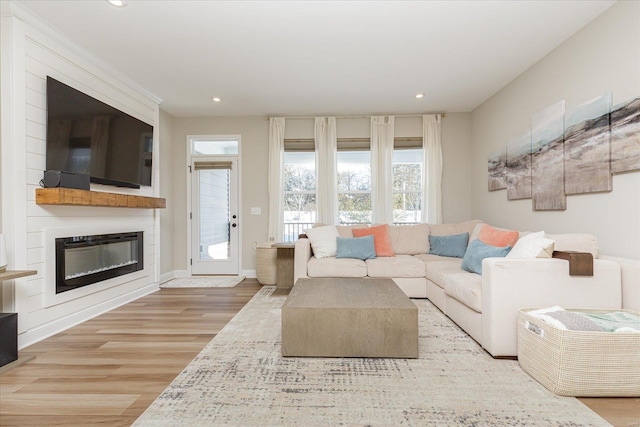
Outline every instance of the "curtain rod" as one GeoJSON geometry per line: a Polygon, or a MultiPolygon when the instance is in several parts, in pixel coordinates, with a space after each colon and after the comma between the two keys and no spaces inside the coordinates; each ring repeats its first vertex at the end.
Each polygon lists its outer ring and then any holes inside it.
{"type": "MultiPolygon", "coordinates": [[[[383,115],[381,116],[390,116],[403,118],[412,117],[421,117],[424,115],[428,115],[433,114],[437,115],[439,114],[442,118],[446,117],[446,113],[427,113],[423,114],[403,114],[395,115],[391,114],[383,115]]],[[[326,115],[324,116],[317,116],[318,117],[333,117],[337,119],[346,119],[369,118],[375,115],[354,115],[332,116],[326,115]]],[[[282,117],[288,119],[315,119],[316,116],[287,116],[282,117]]],[[[266,116],[266,120],[269,120],[271,118],[280,117],[282,116],[266,116]]]]}

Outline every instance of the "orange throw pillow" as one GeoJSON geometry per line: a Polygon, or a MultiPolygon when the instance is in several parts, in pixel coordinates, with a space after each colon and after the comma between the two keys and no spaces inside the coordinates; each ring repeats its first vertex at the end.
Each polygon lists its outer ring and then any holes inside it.
{"type": "Polygon", "coordinates": [[[519,237],[519,231],[500,230],[486,224],[482,226],[478,235],[478,239],[485,244],[498,247],[514,246],[519,237]]]}
{"type": "Polygon", "coordinates": [[[377,258],[378,257],[391,257],[395,255],[393,251],[389,234],[389,227],[387,223],[382,225],[359,229],[354,228],[352,231],[354,237],[361,237],[369,235],[374,235],[374,245],[377,258]]]}

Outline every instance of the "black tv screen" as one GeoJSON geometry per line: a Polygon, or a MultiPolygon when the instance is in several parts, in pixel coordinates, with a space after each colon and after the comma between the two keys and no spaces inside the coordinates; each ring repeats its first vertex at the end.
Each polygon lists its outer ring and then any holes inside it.
{"type": "Polygon", "coordinates": [[[151,185],[152,169],[153,127],[146,123],[52,78],[47,76],[47,121],[46,166],[47,170],[63,171],[90,175],[90,182],[134,188],[151,185]]]}

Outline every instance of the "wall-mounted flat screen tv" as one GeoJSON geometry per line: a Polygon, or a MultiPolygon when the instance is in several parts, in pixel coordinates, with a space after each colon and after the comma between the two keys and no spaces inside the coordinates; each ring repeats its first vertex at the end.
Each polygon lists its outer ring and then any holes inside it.
{"type": "Polygon", "coordinates": [[[50,77],[47,77],[47,121],[46,166],[47,170],[63,171],[90,175],[91,182],[102,184],[134,188],[151,185],[152,173],[153,127],[146,123],[50,77]]]}

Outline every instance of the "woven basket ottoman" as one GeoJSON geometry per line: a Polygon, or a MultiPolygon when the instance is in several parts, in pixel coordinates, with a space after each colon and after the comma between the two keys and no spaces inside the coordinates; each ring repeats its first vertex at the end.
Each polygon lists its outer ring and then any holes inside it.
{"type": "MultiPolygon", "coordinates": [[[[520,309],[518,316],[518,358],[520,365],[526,372],[552,392],[562,396],[589,397],[608,397],[640,396],[640,333],[626,332],[598,332],[561,330],[527,313],[535,309],[520,309]]],[[[613,310],[571,309],[585,313],[605,313],[615,311],[622,311],[638,315],[638,312],[630,310],[613,310]]]]}
{"type": "Polygon", "coordinates": [[[276,285],[277,279],[277,260],[276,262],[277,249],[266,243],[267,244],[261,245],[256,247],[256,275],[258,282],[262,285],[276,285]]]}

